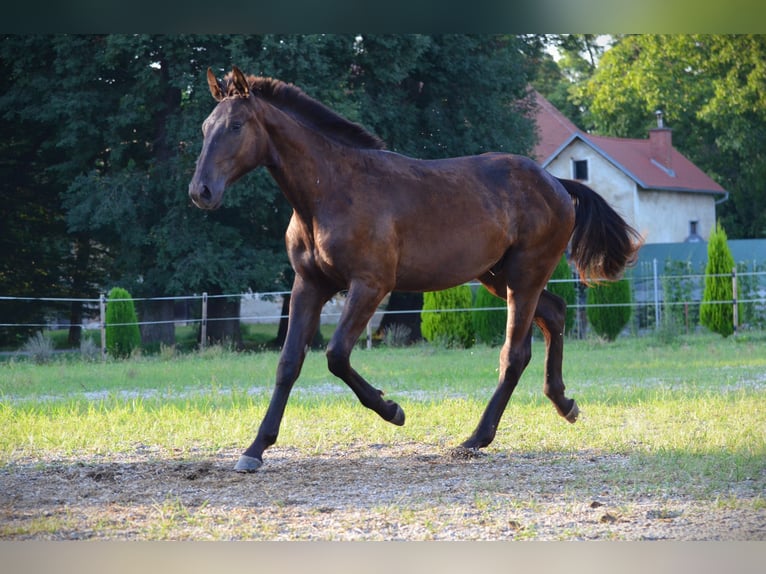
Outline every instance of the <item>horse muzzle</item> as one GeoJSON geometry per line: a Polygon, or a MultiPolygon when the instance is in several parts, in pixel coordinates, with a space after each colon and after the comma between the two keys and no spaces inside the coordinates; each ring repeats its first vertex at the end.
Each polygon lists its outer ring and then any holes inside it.
{"type": "Polygon", "coordinates": [[[189,187],[189,195],[194,205],[201,209],[208,210],[215,210],[220,206],[223,195],[222,190],[217,192],[215,191],[208,185],[203,183],[196,183],[192,182],[189,187]]]}

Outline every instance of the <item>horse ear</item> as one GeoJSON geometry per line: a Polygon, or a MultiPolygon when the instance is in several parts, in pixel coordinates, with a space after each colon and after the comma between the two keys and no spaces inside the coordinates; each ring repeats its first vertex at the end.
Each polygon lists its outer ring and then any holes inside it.
{"type": "Polygon", "coordinates": [[[233,66],[232,71],[232,78],[236,91],[243,97],[248,97],[250,92],[249,84],[245,76],[242,72],[237,66],[233,66]]]}
{"type": "Polygon", "coordinates": [[[224,97],[223,89],[214,74],[210,67],[207,70],[207,81],[212,95],[215,100],[220,102],[224,97]]]}

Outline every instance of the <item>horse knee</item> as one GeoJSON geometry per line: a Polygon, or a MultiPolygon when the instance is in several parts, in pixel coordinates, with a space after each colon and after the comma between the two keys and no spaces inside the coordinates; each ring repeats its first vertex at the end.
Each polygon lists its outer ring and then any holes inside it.
{"type": "Polygon", "coordinates": [[[524,344],[516,348],[504,348],[501,358],[501,371],[504,375],[504,379],[518,378],[530,362],[532,354],[530,344],[524,344]]]}
{"type": "Polygon", "coordinates": [[[347,373],[350,365],[349,360],[349,354],[328,346],[326,354],[328,369],[334,375],[341,378],[347,373]]]}

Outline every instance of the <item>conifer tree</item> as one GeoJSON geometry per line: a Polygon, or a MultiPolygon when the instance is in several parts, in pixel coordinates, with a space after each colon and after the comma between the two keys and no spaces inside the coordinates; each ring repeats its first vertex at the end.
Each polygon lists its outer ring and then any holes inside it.
{"type": "Polygon", "coordinates": [[[615,340],[628,323],[632,313],[630,284],[626,278],[612,283],[603,283],[589,288],[587,292],[587,314],[589,322],[597,334],[611,341],[615,340]]]}
{"type": "Polygon", "coordinates": [[[700,312],[700,322],[707,328],[726,337],[733,333],[733,308],[731,302],[733,298],[733,289],[731,275],[734,264],[734,259],[728,246],[726,232],[718,221],[710,235],[708,243],[708,258],[705,270],[705,280],[703,296],[700,312]]]}
{"type": "Polygon", "coordinates": [[[475,338],[472,321],[471,313],[465,311],[472,308],[472,291],[466,284],[441,291],[424,293],[423,302],[423,312],[421,316],[421,331],[426,340],[449,346],[459,346],[467,348],[472,346],[475,338]]]}
{"type": "Polygon", "coordinates": [[[134,303],[128,291],[122,288],[115,287],[110,290],[107,300],[106,318],[106,345],[107,351],[111,356],[119,358],[129,357],[134,349],[140,348],[141,342],[141,337],[134,303]]]}
{"type": "Polygon", "coordinates": [[[504,341],[507,321],[507,310],[505,301],[490,293],[484,286],[480,286],[476,293],[474,308],[472,315],[474,329],[477,341],[489,345],[496,345],[500,344],[504,341]],[[501,309],[486,310],[497,307],[501,309]]]}
{"type": "Polygon", "coordinates": [[[563,254],[551,277],[552,280],[563,280],[549,282],[546,288],[549,292],[555,294],[564,299],[567,305],[565,321],[565,333],[571,333],[575,319],[576,287],[575,283],[571,281],[573,275],[565,254],[563,254]]]}

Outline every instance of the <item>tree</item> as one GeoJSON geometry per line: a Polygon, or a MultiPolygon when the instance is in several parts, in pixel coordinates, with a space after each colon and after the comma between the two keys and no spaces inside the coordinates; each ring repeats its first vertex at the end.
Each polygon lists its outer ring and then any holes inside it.
{"type": "Polygon", "coordinates": [[[598,335],[610,341],[614,341],[628,323],[632,313],[630,284],[626,278],[615,282],[601,284],[589,287],[587,291],[587,302],[588,306],[587,313],[588,319],[594,330],[598,335]]]}
{"type": "Polygon", "coordinates": [[[728,246],[726,232],[718,221],[710,235],[708,243],[708,258],[705,269],[705,279],[702,303],[700,309],[700,322],[709,329],[726,337],[733,333],[733,308],[729,302],[734,299],[731,275],[734,265],[734,259],[728,246]]]}
{"type": "Polygon", "coordinates": [[[421,317],[421,331],[426,340],[448,346],[457,346],[468,348],[472,346],[475,338],[470,310],[472,306],[472,291],[466,284],[436,292],[426,292],[423,296],[423,311],[421,317]]]}
{"type": "Polygon", "coordinates": [[[115,287],[110,290],[107,298],[107,302],[105,322],[106,348],[110,355],[117,358],[125,358],[130,356],[133,351],[141,347],[141,339],[135,305],[128,291],[119,287],[115,287]]]}
{"type": "Polygon", "coordinates": [[[505,339],[507,316],[507,310],[505,301],[492,294],[483,285],[478,288],[475,296],[474,309],[472,315],[473,327],[477,341],[489,345],[495,345],[502,344],[505,339]],[[492,309],[492,308],[500,307],[500,309],[492,309]]]}
{"type": "Polygon", "coordinates": [[[583,130],[590,131],[592,127],[587,113],[588,107],[581,88],[593,75],[597,69],[598,63],[604,51],[604,45],[599,36],[591,34],[566,34],[545,36],[544,44],[554,49],[560,56],[556,61],[548,51],[541,50],[535,59],[536,71],[532,85],[564,115],[583,130]]]}
{"type": "Polygon", "coordinates": [[[566,254],[563,254],[551,277],[552,281],[547,284],[547,290],[565,300],[567,306],[565,318],[565,333],[571,333],[574,325],[575,318],[576,288],[576,283],[572,281],[573,277],[572,270],[566,258],[566,254]]]}

